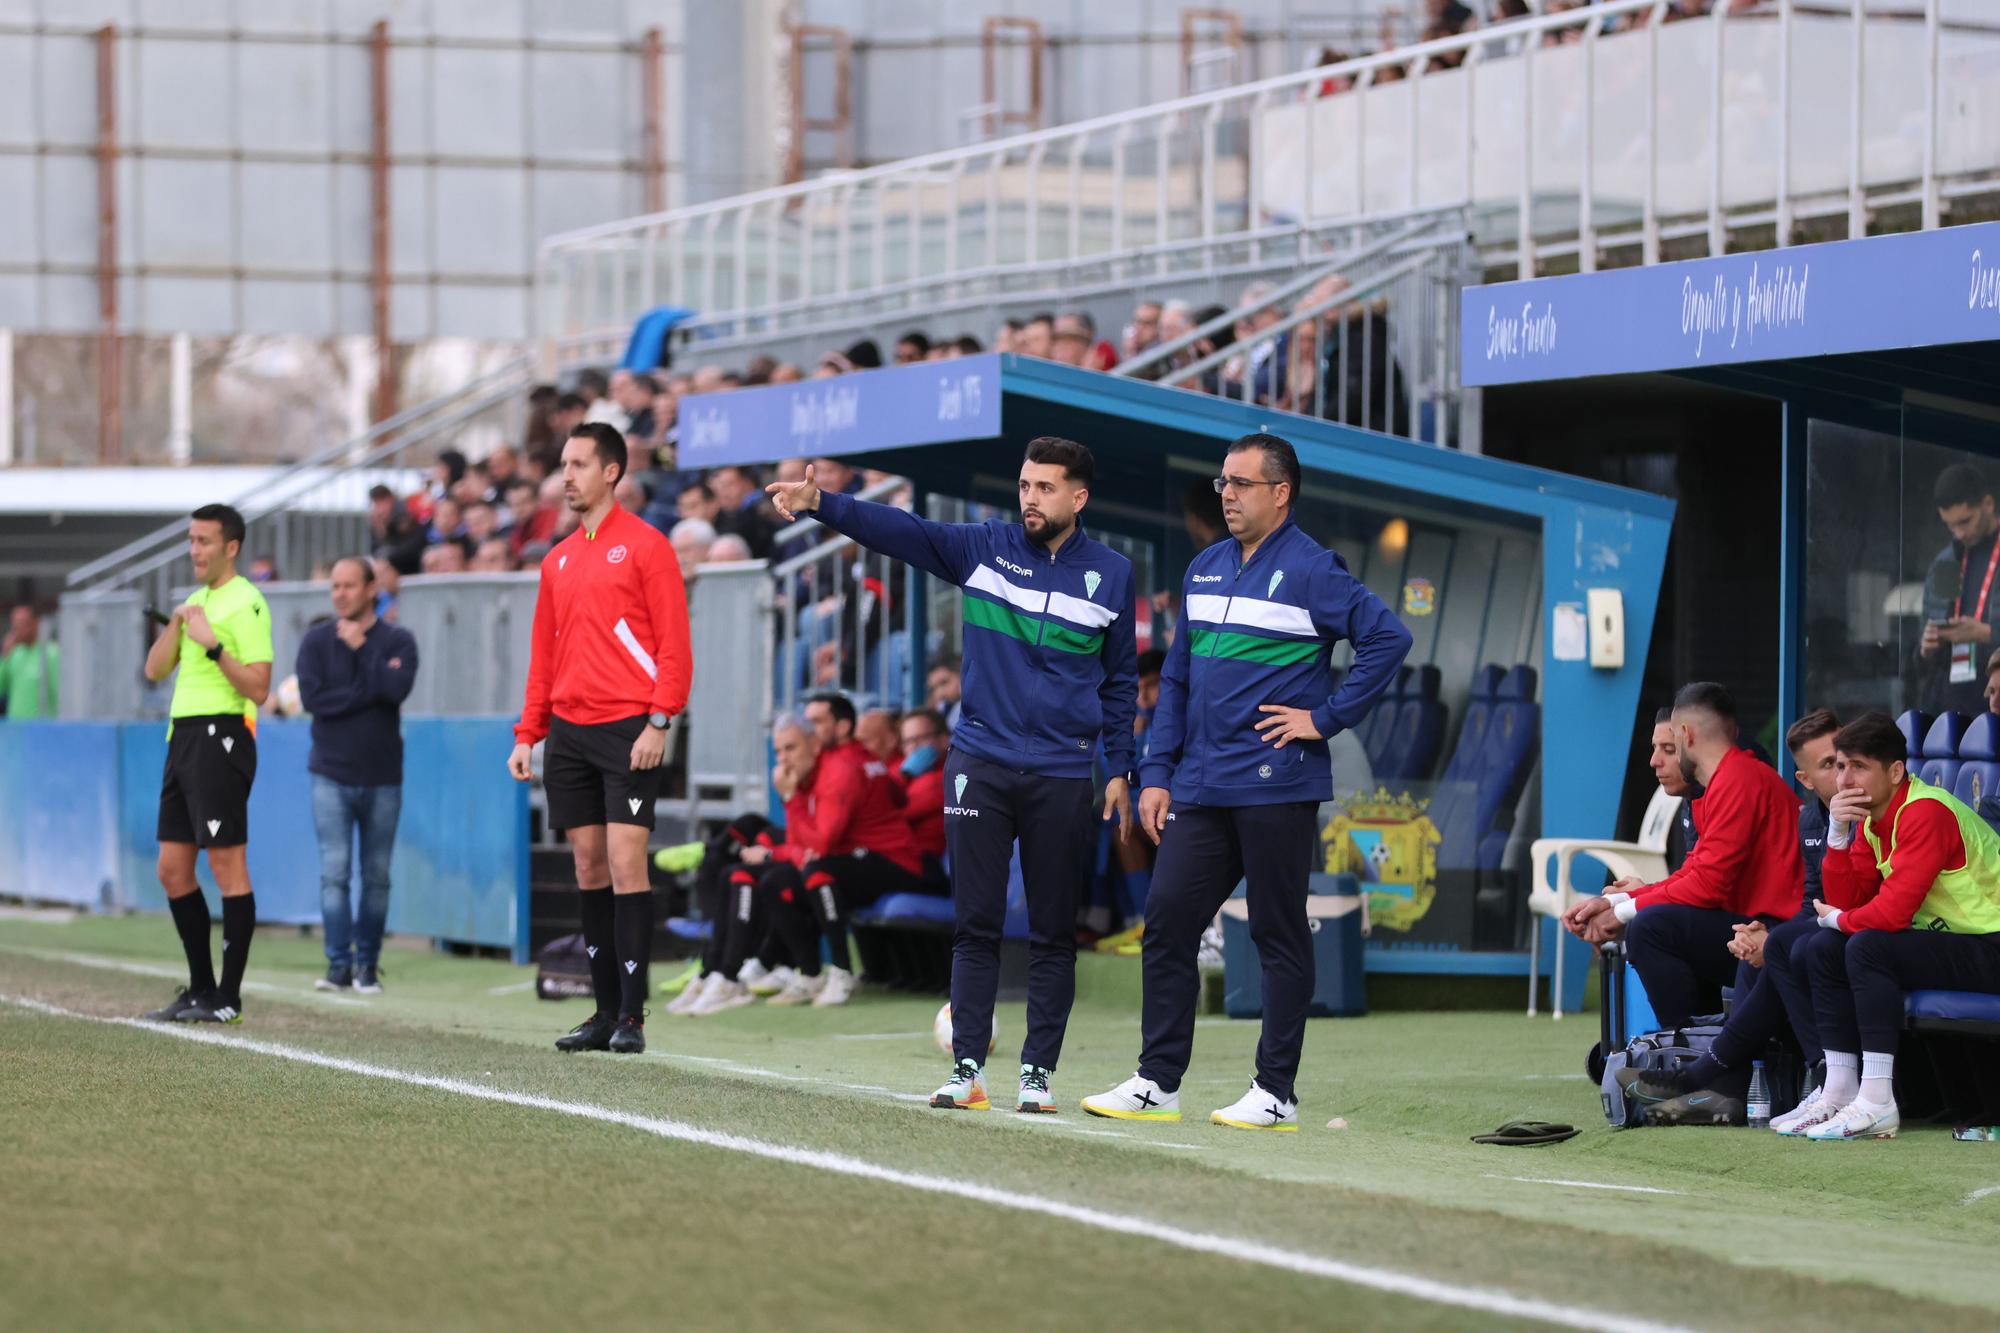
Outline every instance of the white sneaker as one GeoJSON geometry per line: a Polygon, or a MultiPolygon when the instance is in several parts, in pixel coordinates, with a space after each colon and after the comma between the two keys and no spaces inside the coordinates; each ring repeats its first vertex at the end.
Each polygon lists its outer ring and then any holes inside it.
{"type": "Polygon", "coordinates": [[[1022,1064],[1020,1073],[1017,1112],[1054,1114],[1059,1110],[1050,1088],[1050,1082],[1054,1071],[1048,1068],[1022,1064]]]}
{"type": "Polygon", "coordinates": [[[689,1012],[693,1017],[704,1017],[753,1003],[754,998],[741,983],[716,972],[712,974],[704,984],[702,997],[689,1012]]]}
{"type": "Polygon", "coordinates": [[[1806,1129],[1823,1122],[1840,1108],[1827,1102],[1820,1087],[1812,1088],[1794,1109],[1771,1120],[1769,1128],[1782,1135],[1792,1135],[1802,1133],[1806,1129]]]}
{"type": "Polygon", "coordinates": [[[829,967],[824,974],[824,983],[812,1003],[814,1007],[834,1007],[844,1005],[858,992],[860,981],[850,970],[837,967],[829,967]]]}
{"type": "Polygon", "coordinates": [[[934,1108],[986,1111],[990,1109],[990,1101],[980,1067],[971,1058],[958,1061],[950,1079],[933,1094],[929,1104],[934,1108]]]}
{"type": "Polygon", "coordinates": [[[1092,1115],[1113,1119],[1152,1121],[1177,1121],[1181,1118],[1177,1092],[1164,1092],[1155,1081],[1136,1075],[1107,1092],[1084,1098],[1081,1103],[1082,1109],[1092,1115]]]}
{"type": "Polygon", "coordinates": [[[1861,1139],[1896,1138],[1900,1125],[1900,1115],[1896,1104],[1879,1105],[1863,1101],[1857,1098],[1828,1119],[1806,1131],[1804,1137],[1813,1141],[1847,1141],[1861,1139]]]}
{"type": "Polygon", "coordinates": [[[812,1004],[816,1000],[827,980],[826,974],[811,975],[797,974],[786,986],[767,1001],[768,1005],[792,1007],[812,1004]]]}
{"type": "Polygon", "coordinates": [[[705,976],[699,977],[687,983],[665,1008],[664,1012],[669,1015],[680,1016],[690,1015],[707,992],[709,980],[721,974],[712,972],[705,976]]]}
{"type": "Polygon", "coordinates": [[[771,975],[772,970],[765,967],[758,958],[753,957],[742,963],[736,979],[756,994],[758,985],[771,975]]]}
{"type": "Polygon", "coordinates": [[[752,994],[761,997],[768,997],[782,991],[798,974],[791,966],[782,964],[774,968],[764,969],[758,963],[759,975],[754,980],[745,975],[752,964],[746,963],[743,971],[739,971],[739,980],[743,980],[752,994]]]}
{"type": "Polygon", "coordinates": [[[1233,1105],[1211,1112],[1211,1123],[1235,1128],[1289,1132],[1297,1132],[1297,1103],[1280,1099],[1265,1091],[1253,1080],[1247,1093],[1233,1105]]]}

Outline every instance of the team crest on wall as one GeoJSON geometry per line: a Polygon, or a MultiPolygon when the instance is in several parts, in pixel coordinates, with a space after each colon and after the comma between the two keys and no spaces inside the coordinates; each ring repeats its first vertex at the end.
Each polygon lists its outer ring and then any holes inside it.
{"type": "Polygon", "coordinates": [[[1433,614],[1436,608],[1437,591],[1435,586],[1429,579],[1413,578],[1403,586],[1403,610],[1406,615],[1421,617],[1433,614]]]}
{"type": "Polygon", "coordinates": [[[1429,802],[1404,793],[1398,797],[1379,785],[1374,794],[1357,794],[1340,799],[1338,815],[1328,823],[1321,835],[1326,847],[1325,871],[1335,874],[1353,874],[1361,881],[1374,928],[1406,933],[1428,913],[1435,896],[1440,831],[1426,813],[1429,802]]]}

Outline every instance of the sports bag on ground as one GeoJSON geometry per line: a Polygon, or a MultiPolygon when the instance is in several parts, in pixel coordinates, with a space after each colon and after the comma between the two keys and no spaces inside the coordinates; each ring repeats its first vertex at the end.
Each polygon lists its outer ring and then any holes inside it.
{"type": "Polygon", "coordinates": [[[535,992],[542,1000],[553,1000],[580,997],[588,998],[594,995],[588,955],[583,936],[579,933],[558,938],[545,945],[539,953],[535,992]]]}

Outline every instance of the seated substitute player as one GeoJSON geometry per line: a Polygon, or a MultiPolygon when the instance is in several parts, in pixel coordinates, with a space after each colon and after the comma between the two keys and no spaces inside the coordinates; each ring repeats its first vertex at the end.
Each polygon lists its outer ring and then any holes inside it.
{"type": "Polygon", "coordinates": [[[1179,1086],[1190,1059],[1199,983],[1197,959],[1201,936],[1239,881],[1246,879],[1251,936],[1260,956],[1264,1013],[1254,1080],[1244,1097],[1210,1115],[1216,1124],[1248,1129],[1296,1131],[1295,1080],[1314,983],[1314,958],[1305,901],[1318,838],[1317,809],[1333,795],[1328,737],[1359,723],[1394,679],[1413,639],[1394,613],[1292,519],[1302,473],[1290,442],[1261,432],[1232,442],[1215,483],[1230,536],[1197,555],[1187,570],[1183,590],[1184,621],[1167,658],[1142,777],[1140,825],[1160,849],[1145,913],[1143,944],[1143,1044],[1137,1074],[1115,1088],[1082,1101],[1090,1114],[1132,1120],[1179,1120],[1179,1086]],[[1329,650],[1343,638],[1353,643],[1355,663],[1335,690],[1329,650]]]}
{"type": "Polygon", "coordinates": [[[692,677],[684,582],[671,545],[663,534],[616,504],[613,496],[628,466],[625,439],[614,427],[586,422],[572,432],[562,449],[563,495],[581,523],[542,561],[523,711],[508,767],[516,780],[530,781],[532,745],[546,737],[544,776],[550,826],[568,833],[577,875],[582,926],[591,966],[596,1012],[556,1042],[557,1049],[641,1053],[653,918],[646,849],[654,822],[667,726],[685,708],[692,677]]]}
{"type": "Polygon", "coordinates": [[[1842,728],[1834,740],[1840,768],[1821,873],[1826,898],[1815,905],[1819,926],[1787,949],[1766,945],[1766,961],[1792,1007],[1808,1003],[1826,1061],[1826,1081],[1816,1096],[1771,1124],[1778,1133],[1826,1141],[1895,1137],[1901,1121],[1893,1090],[1894,1063],[1909,991],[1928,988],[2000,994],[2000,835],[1949,792],[1908,775],[1903,734],[1887,714],[1869,713],[1842,728]]]}
{"type": "Polygon", "coordinates": [[[1804,875],[1798,837],[1799,802],[1777,771],[1738,747],[1735,702],[1721,685],[1698,681],[1681,688],[1674,700],[1672,722],[1681,746],[1683,767],[1705,790],[1692,809],[1699,839],[1681,869],[1650,886],[1631,876],[1618,880],[1604,895],[1587,898],[1564,914],[1564,926],[1582,939],[1599,944],[1624,932],[1627,953],[1663,1026],[1682,1026],[1697,1014],[1717,1012],[1721,987],[1739,983],[1739,961],[1730,950],[1738,925],[1758,921],[1773,928],[1799,912],[1804,875]]]}
{"type": "MultiPolygon", "coordinates": [[[[694,895],[712,929],[699,958],[698,973],[665,1009],[672,1016],[697,1016],[716,1011],[718,1006],[700,1007],[728,982],[743,981],[741,1004],[758,994],[774,993],[790,981],[794,970],[776,953],[776,940],[763,916],[752,919],[753,868],[767,863],[771,850],[782,844],[786,830],[758,813],[748,812],[735,817],[704,844],[691,845],[701,856],[695,868],[694,895]],[[735,949],[734,932],[746,929],[750,935],[739,951],[735,949]],[[735,960],[725,973],[724,962],[733,953],[735,960]]],[[[654,862],[663,869],[686,869],[672,853],[680,849],[661,849],[654,862]]]]}
{"type": "Polygon", "coordinates": [[[846,1003],[858,986],[850,962],[848,919],[852,911],[891,893],[936,893],[940,886],[927,882],[905,812],[906,794],[898,777],[854,738],[855,710],[846,696],[829,693],[811,697],[804,708],[813,743],[786,767],[797,786],[786,797],[788,827],[784,858],[760,879],[759,887],[770,899],[773,928],[779,933],[799,975],[769,1003],[826,1007],[846,1003]],[[819,941],[823,939],[830,961],[822,977],[819,941]]]}
{"type": "Polygon", "coordinates": [[[942,886],[945,881],[943,860],[946,844],[943,809],[945,804],[944,761],[951,737],[942,716],[934,710],[920,707],[904,715],[899,728],[899,743],[904,756],[897,774],[905,790],[905,815],[927,878],[942,886]]]}
{"type": "Polygon", "coordinates": [[[189,983],[169,1004],[145,1016],[158,1021],[237,1023],[242,1017],[241,987],[255,924],[255,900],[247,868],[248,802],[256,773],[255,712],[268,696],[273,655],[269,610],[262,593],[235,569],[247,529],[240,513],[219,503],[194,510],[189,523],[189,554],[198,588],[170,616],[150,648],[144,665],[147,680],[157,682],[178,671],[170,707],[170,723],[157,826],[159,877],[189,965],[189,983]],[[194,872],[197,850],[205,850],[223,900],[223,965],[220,980],[214,974],[210,949],[210,914],[194,872]]]}
{"type": "Polygon", "coordinates": [[[1812,794],[1799,811],[1798,836],[1804,871],[1804,907],[1790,920],[1768,931],[1760,920],[1736,925],[1730,952],[1749,968],[1738,970],[1737,992],[1727,1018],[1708,1053],[1685,1065],[1619,1072],[1617,1079],[1643,1107],[1646,1125],[1745,1124],[1752,1063],[1774,1039],[1795,1041],[1809,1070],[1823,1059],[1814,1024],[1793,1025],[1777,983],[1766,975],[1765,949],[1788,950],[1804,933],[1818,929],[1814,904],[1822,898],[1821,871],[1830,800],[1837,794],[1838,772],[1834,738],[1841,724],[1829,709],[1806,714],[1787,731],[1786,743],[1796,766],[1795,780],[1812,794]]]}

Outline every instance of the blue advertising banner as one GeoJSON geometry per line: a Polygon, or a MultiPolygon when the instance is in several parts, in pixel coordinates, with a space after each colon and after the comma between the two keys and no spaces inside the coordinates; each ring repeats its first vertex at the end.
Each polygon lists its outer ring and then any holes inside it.
{"type": "Polygon", "coordinates": [[[1482,286],[1462,292],[1462,377],[1468,387],[1676,369],[2000,339],[2000,223],[1984,223],[1723,257],[1482,286]]]}
{"type": "Polygon", "coordinates": [[[831,456],[960,440],[992,438],[1000,434],[1000,354],[977,356],[688,398],[680,405],[678,464],[686,469],[804,457],[831,456]]]}

